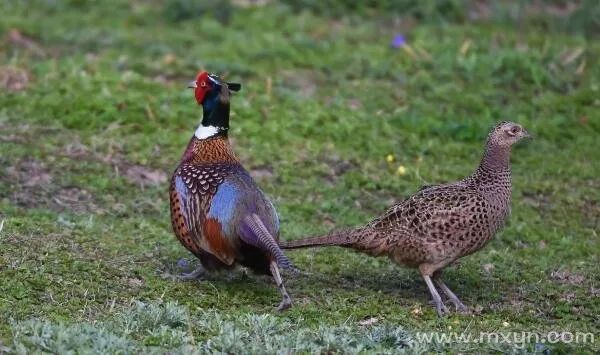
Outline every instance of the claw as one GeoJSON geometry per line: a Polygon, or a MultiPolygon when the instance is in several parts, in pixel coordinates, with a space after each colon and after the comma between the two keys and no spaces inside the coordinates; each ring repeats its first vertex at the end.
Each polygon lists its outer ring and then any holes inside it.
{"type": "Polygon", "coordinates": [[[464,314],[469,314],[470,312],[469,308],[462,303],[459,299],[452,299],[448,300],[455,306],[456,311],[457,311],[464,314]]]}
{"type": "Polygon", "coordinates": [[[465,306],[460,300],[445,284],[441,279],[439,271],[438,273],[434,274],[434,281],[446,295],[448,299],[455,307],[456,311],[461,313],[466,314],[470,313],[468,307],[465,306]]]}
{"type": "Polygon", "coordinates": [[[204,275],[206,271],[205,270],[202,266],[199,266],[193,271],[189,273],[183,273],[178,276],[178,279],[184,281],[189,281],[201,279],[203,275],[204,275]]]}
{"type": "Polygon", "coordinates": [[[449,313],[449,311],[442,301],[438,301],[440,302],[434,302],[437,313],[439,317],[442,317],[449,313]]]}
{"type": "Polygon", "coordinates": [[[292,304],[291,300],[289,299],[284,298],[276,309],[280,312],[282,312],[290,308],[291,308],[292,304]]]}
{"type": "Polygon", "coordinates": [[[282,300],[280,304],[277,309],[280,312],[290,308],[292,304],[291,298],[290,297],[286,290],[280,275],[279,269],[275,260],[272,260],[270,264],[270,269],[273,277],[280,291],[282,296],[282,300]]]}

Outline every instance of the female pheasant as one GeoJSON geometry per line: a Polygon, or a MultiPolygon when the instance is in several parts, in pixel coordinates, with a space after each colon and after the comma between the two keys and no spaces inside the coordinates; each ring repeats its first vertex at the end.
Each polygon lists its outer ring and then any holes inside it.
{"type": "Polygon", "coordinates": [[[197,278],[209,270],[234,267],[237,262],[259,273],[272,275],[283,297],[278,309],[283,310],[291,307],[291,300],[283,284],[278,267],[291,268],[291,264],[277,244],[279,236],[279,220],[273,205],[258,187],[247,171],[242,166],[235,156],[228,140],[230,101],[230,91],[240,91],[241,84],[221,82],[217,76],[201,71],[189,86],[194,89],[197,102],[203,106],[203,116],[201,122],[190,141],[177,168],[172,177],[170,187],[170,202],[172,226],[179,241],[200,260],[201,264],[194,272],[181,276],[185,279],[197,278]]]}
{"type": "Polygon", "coordinates": [[[523,138],[530,137],[529,133],[518,124],[510,122],[500,122],[489,134],[484,155],[479,166],[473,174],[457,182],[425,187],[407,199],[392,207],[381,216],[364,226],[353,229],[335,231],[327,235],[280,243],[284,249],[334,245],[356,249],[374,256],[387,256],[397,263],[405,266],[418,268],[431,294],[438,314],[442,315],[448,311],[436,289],[434,283],[445,293],[458,310],[464,311],[468,310],[459,299],[445,284],[441,279],[442,269],[459,258],[476,252],[492,239],[501,228],[510,214],[511,174],[509,162],[511,146],[523,138]]]}

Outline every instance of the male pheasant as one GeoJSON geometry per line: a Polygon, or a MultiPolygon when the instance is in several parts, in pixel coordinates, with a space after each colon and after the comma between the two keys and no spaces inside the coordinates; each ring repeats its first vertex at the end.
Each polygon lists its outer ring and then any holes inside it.
{"type": "Polygon", "coordinates": [[[473,174],[457,182],[425,187],[404,201],[392,207],[381,216],[364,226],[354,229],[335,231],[327,235],[280,243],[283,249],[335,245],[359,250],[374,256],[387,256],[397,263],[410,267],[418,268],[428,287],[437,311],[440,316],[448,312],[432,281],[443,291],[459,311],[468,310],[454,293],[444,284],[440,277],[443,268],[457,259],[475,252],[483,247],[501,228],[510,214],[511,174],[509,162],[511,146],[523,138],[530,137],[529,133],[518,124],[509,122],[500,122],[489,134],[483,159],[473,174]]]}
{"type": "Polygon", "coordinates": [[[291,307],[291,300],[283,284],[278,267],[290,268],[291,264],[277,244],[279,236],[279,220],[273,205],[236,158],[228,140],[230,104],[230,91],[240,91],[241,84],[221,82],[217,76],[202,71],[189,86],[194,89],[197,102],[203,106],[203,117],[171,179],[170,190],[171,217],[173,229],[179,241],[200,260],[201,264],[194,272],[181,276],[185,279],[197,278],[208,270],[231,268],[236,264],[241,264],[259,273],[272,275],[283,297],[278,309],[283,310],[291,307]]]}

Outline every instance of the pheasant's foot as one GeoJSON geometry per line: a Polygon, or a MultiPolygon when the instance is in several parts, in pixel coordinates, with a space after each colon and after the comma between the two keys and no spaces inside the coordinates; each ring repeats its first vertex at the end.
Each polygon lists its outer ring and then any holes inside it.
{"type": "Polygon", "coordinates": [[[189,273],[183,273],[178,276],[178,280],[188,281],[201,279],[204,274],[205,274],[206,270],[200,265],[193,271],[189,273]]]}
{"type": "Polygon", "coordinates": [[[458,298],[449,298],[449,300],[455,307],[456,311],[460,312],[458,313],[469,314],[470,312],[469,308],[462,303],[458,298]]]}
{"type": "Polygon", "coordinates": [[[282,296],[282,300],[280,304],[277,309],[281,312],[291,307],[292,303],[291,299],[285,288],[276,262],[271,260],[270,269],[273,277],[279,289],[282,296]]]}
{"type": "Polygon", "coordinates": [[[436,314],[437,312],[438,316],[442,317],[449,313],[451,313],[450,312],[441,299],[438,301],[437,301],[433,299],[428,303],[437,309],[436,310],[436,314]]]}
{"type": "Polygon", "coordinates": [[[434,286],[432,281],[429,275],[425,274],[421,274],[426,283],[431,294],[433,303],[435,306],[438,316],[442,317],[443,316],[448,313],[448,309],[446,307],[443,303],[441,298],[439,294],[434,286]]]}
{"type": "Polygon", "coordinates": [[[437,313],[439,317],[442,317],[449,313],[449,311],[442,301],[438,301],[440,302],[434,302],[437,313]]]}
{"type": "Polygon", "coordinates": [[[278,312],[282,312],[292,307],[292,303],[290,298],[285,298],[285,296],[277,308],[278,312]]]}
{"type": "Polygon", "coordinates": [[[448,299],[455,307],[456,311],[463,313],[469,313],[469,310],[451,290],[447,286],[441,279],[441,272],[437,271],[439,272],[434,273],[434,281],[438,286],[446,295],[448,299]]]}

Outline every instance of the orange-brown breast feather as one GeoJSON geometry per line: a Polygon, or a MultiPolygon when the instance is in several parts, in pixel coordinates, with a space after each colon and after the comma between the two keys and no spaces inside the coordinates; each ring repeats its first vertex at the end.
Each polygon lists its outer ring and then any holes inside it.
{"type": "Polygon", "coordinates": [[[203,235],[206,240],[211,253],[217,257],[226,264],[230,265],[234,262],[235,256],[235,252],[231,245],[224,234],[220,223],[215,219],[209,218],[203,221],[203,235]]]}
{"type": "Polygon", "coordinates": [[[183,158],[183,161],[188,163],[195,164],[218,163],[230,163],[237,162],[237,160],[227,137],[217,137],[208,139],[200,140],[194,137],[193,137],[189,143],[183,158]]]}

